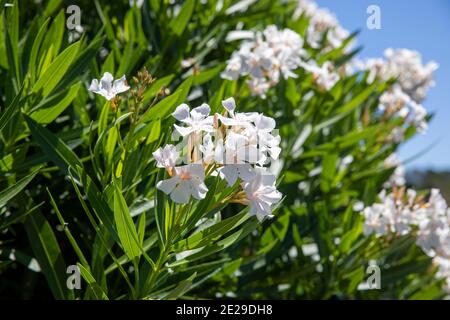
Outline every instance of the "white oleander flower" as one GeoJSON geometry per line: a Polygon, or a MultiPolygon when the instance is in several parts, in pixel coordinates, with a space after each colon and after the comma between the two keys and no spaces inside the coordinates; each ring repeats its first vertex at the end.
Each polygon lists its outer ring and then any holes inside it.
{"type": "Polygon", "coordinates": [[[378,58],[376,59],[368,59],[361,67],[362,70],[369,70],[369,75],[367,80],[370,84],[377,78],[386,81],[392,78],[396,79],[400,89],[414,101],[419,104],[425,99],[429,88],[434,86],[433,73],[438,67],[437,63],[432,61],[424,65],[420,54],[416,51],[405,49],[395,49],[389,48],[384,51],[385,59],[378,58]]]}
{"type": "Polygon", "coordinates": [[[255,178],[248,182],[243,183],[243,188],[250,203],[250,214],[256,215],[259,221],[261,221],[266,217],[271,217],[272,205],[277,203],[282,199],[282,194],[276,189],[275,185],[276,177],[262,168],[258,167],[254,169],[256,174],[255,178]]]}
{"type": "Polygon", "coordinates": [[[129,90],[131,88],[127,85],[125,75],[123,75],[120,79],[114,80],[112,74],[106,71],[100,80],[93,79],[89,88],[89,91],[99,94],[103,96],[108,100],[112,99],[118,94],[129,90]]]}
{"type": "Polygon", "coordinates": [[[382,236],[387,234],[389,230],[389,216],[390,212],[386,210],[385,205],[377,203],[369,207],[364,208],[363,213],[365,219],[363,232],[367,236],[373,233],[378,237],[382,236]]]}
{"type": "Polygon", "coordinates": [[[226,111],[223,115],[217,114],[210,116],[210,109],[207,103],[191,110],[184,104],[180,105],[172,115],[187,126],[181,127],[175,124],[175,129],[184,137],[188,136],[187,151],[187,160],[193,163],[183,166],[175,167],[179,154],[174,145],[167,145],[156,150],[153,154],[157,162],[157,167],[165,168],[171,178],[157,182],[157,188],[169,195],[172,200],[177,203],[188,203],[191,197],[199,200],[205,198],[208,189],[204,182],[205,178],[205,167],[209,175],[218,176],[225,180],[230,187],[238,185],[239,189],[228,201],[251,206],[250,213],[255,214],[260,221],[266,216],[270,216],[272,210],[271,206],[281,200],[281,194],[275,189],[275,176],[262,167],[268,158],[277,159],[281,150],[279,146],[280,142],[280,136],[274,133],[276,124],[274,119],[255,112],[245,113],[236,112],[236,104],[233,98],[228,98],[221,102],[226,111]],[[205,131],[204,136],[198,135],[205,131]]]}
{"type": "Polygon", "coordinates": [[[272,133],[275,128],[276,124],[274,119],[255,112],[247,113],[235,113],[235,102],[233,98],[230,98],[221,102],[227,112],[229,117],[218,115],[218,117],[224,125],[230,127],[228,137],[225,147],[231,151],[226,153],[234,155],[239,155],[239,161],[244,161],[248,163],[253,163],[264,164],[267,158],[267,154],[274,160],[278,159],[281,150],[279,146],[281,139],[279,135],[273,135],[272,133]],[[235,145],[239,145],[237,150],[235,145]]]}
{"type": "Polygon", "coordinates": [[[229,117],[224,116],[217,114],[218,117],[223,124],[227,126],[231,126],[233,130],[233,128],[239,130],[234,130],[237,132],[248,127],[253,125],[251,123],[257,113],[253,112],[249,113],[239,113],[235,112],[236,105],[235,101],[233,97],[227,99],[222,101],[222,105],[227,111],[229,117]]]}
{"type": "Polygon", "coordinates": [[[308,17],[310,17],[314,15],[318,8],[317,4],[313,1],[309,0],[298,0],[296,10],[295,10],[292,18],[297,19],[303,14],[308,17]]]}
{"type": "Polygon", "coordinates": [[[159,181],[157,184],[157,188],[169,195],[173,202],[184,204],[189,202],[191,196],[198,200],[204,199],[208,190],[208,189],[204,182],[205,176],[203,165],[194,163],[179,167],[174,167],[174,174],[170,179],[159,181]]]}
{"type": "Polygon", "coordinates": [[[406,182],[406,179],[405,174],[406,170],[404,166],[402,164],[397,155],[398,154],[392,153],[389,157],[384,160],[384,167],[388,169],[396,167],[393,173],[389,179],[384,185],[384,188],[390,188],[394,186],[399,187],[404,186],[406,182]]]}
{"type": "Polygon", "coordinates": [[[427,255],[433,258],[433,264],[437,265],[438,269],[436,277],[446,279],[446,289],[450,290],[450,210],[445,200],[438,189],[432,189],[427,202],[412,189],[408,189],[405,195],[403,188],[387,195],[384,189],[380,195],[381,203],[376,203],[371,206],[364,209],[365,222],[364,225],[364,233],[367,235],[374,233],[378,236],[382,236],[395,233],[402,235],[409,232],[414,229],[414,234],[416,237],[416,243],[422,250],[427,255]],[[401,226],[404,232],[399,232],[396,222],[401,220],[401,226]]]}
{"type": "Polygon", "coordinates": [[[412,190],[407,190],[405,194],[404,189],[400,189],[388,194],[386,190],[382,190],[379,195],[380,202],[375,203],[371,206],[365,208],[363,212],[366,219],[364,225],[365,234],[367,235],[373,232],[378,236],[386,235],[388,233],[404,235],[411,231],[411,225],[421,217],[420,205],[417,202],[416,193],[412,190]]]}
{"type": "Polygon", "coordinates": [[[394,84],[393,89],[382,94],[380,98],[379,110],[388,116],[392,116],[396,115],[404,119],[406,124],[414,126],[418,132],[425,132],[428,127],[427,120],[427,112],[425,108],[410,97],[410,96],[403,92],[400,86],[394,84]]]}
{"type": "MultiPolygon", "coordinates": [[[[326,36],[326,39],[324,51],[326,52],[341,47],[346,39],[349,37],[350,33],[340,25],[335,15],[327,9],[323,8],[316,8],[310,15],[310,19],[306,34],[306,39],[308,43],[312,48],[317,49],[321,47],[324,36],[326,36]]],[[[350,46],[346,48],[347,52],[351,46],[350,46]]]]}
{"type": "Polygon", "coordinates": [[[286,79],[292,77],[297,77],[294,71],[298,68],[302,57],[306,56],[306,52],[303,47],[303,39],[295,32],[289,29],[279,30],[275,25],[270,25],[262,32],[253,32],[253,36],[250,36],[249,31],[235,31],[230,35],[229,39],[245,39],[238,50],[234,52],[228,61],[226,69],[221,74],[222,78],[230,80],[236,80],[240,77],[248,77],[247,82],[252,94],[260,96],[264,98],[267,91],[272,87],[279,82],[281,75],[286,79]]]}
{"type": "Polygon", "coordinates": [[[191,133],[208,132],[214,132],[213,123],[213,118],[210,114],[210,106],[204,103],[204,104],[191,110],[188,105],[184,104],[179,105],[176,109],[172,114],[178,121],[183,122],[187,126],[183,127],[174,124],[174,126],[179,133],[184,137],[190,135],[191,133]]]}
{"type": "Polygon", "coordinates": [[[154,152],[153,151],[153,155],[157,162],[157,167],[162,168],[164,168],[168,170],[174,167],[175,167],[177,161],[179,157],[179,153],[174,145],[169,144],[159,148],[154,152]]]}
{"type": "Polygon", "coordinates": [[[418,224],[417,243],[427,255],[432,257],[436,255],[445,255],[449,254],[450,247],[448,246],[450,234],[450,229],[447,203],[440,193],[438,189],[432,189],[427,205],[422,209],[422,218],[416,223],[418,224]]]}
{"type": "Polygon", "coordinates": [[[398,78],[398,82],[404,92],[410,96],[415,102],[421,102],[426,96],[429,87],[434,86],[433,73],[438,67],[437,63],[433,61],[429,62],[425,66],[422,62],[421,56],[417,51],[401,48],[403,49],[394,49],[390,48],[385,50],[385,55],[387,62],[388,76],[398,78]]]}
{"type": "Polygon", "coordinates": [[[324,62],[322,66],[318,66],[316,62],[311,60],[306,63],[302,61],[301,65],[305,70],[313,74],[313,79],[316,84],[323,89],[328,91],[338,82],[340,78],[338,74],[334,70],[333,64],[329,61],[324,62]]]}

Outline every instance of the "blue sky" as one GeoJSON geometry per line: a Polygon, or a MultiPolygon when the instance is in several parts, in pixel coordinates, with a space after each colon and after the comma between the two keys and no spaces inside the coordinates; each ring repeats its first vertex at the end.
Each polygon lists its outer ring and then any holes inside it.
{"type": "Polygon", "coordinates": [[[407,48],[419,51],[424,62],[434,60],[441,66],[435,73],[436,86],[429,90],[428,98],[423,104],[429,112],[436,113],[425,135],[420,134],[405,144],[400,148],[399,155],[403,161],[420,153],[418,158],[406,164],[408,169],[419,168],[442,169],[450,169],[450,1],[446,0],[369,0],[315,0],[321,7],[325,7],[334,12],[342,25],[351,31],[359,30],[358,43],[363,49],[359,57],[381,57],[385,48],[407,48]],[[365,10],[371,4],[380,6],[381,14],[381,30],[370,30],[365,26],[368,15],[365,10]],[[423,151],[434,144],[430,151],[423,151]]]}

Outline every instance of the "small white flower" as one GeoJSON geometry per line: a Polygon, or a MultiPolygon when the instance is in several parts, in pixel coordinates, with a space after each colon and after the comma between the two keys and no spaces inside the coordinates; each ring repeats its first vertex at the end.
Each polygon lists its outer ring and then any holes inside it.
{"type": "Polygon", "coordinates": [[[243,184],[243,188],[250,203],[250,214],[256,215],[259,221],[261,221],[266,217],[271,217],[272,205],[279,202],[283,195],[275,188],[275,176],[265,170],[265,169],[257,167],[255,170],[256,175],[254,179],[243,184]]]}
{"type": "Polygon", "coordinates": [[[198,200],[204,199],[208,190],[208,189],[204,182],[205,177],[203,165],[198,164],[190,164],[183,166],[174,168],[174,176],[169,179],[160,181],[157,184],[157,188],[167,194],[170,194],[170,197],[174,202],[183,204],[188,203],[191,196],[198,200]]]}
{"type": "Polygon", "coordinates": [[[373,206],[364,208],[363,213],[365,218],[364,227],[364,234],[367,236],[373,233],[377,236],[382,236],[387,234],[389,229],[389,219],[386,214],[385,207],[380,204],[374,204],[373,206]]]}
{"type": "Polygon", "coordinates": [[[99,94],[103,96],[108,100],[112,99],[118,94],[126,91],[131,88],[126,84],[126,79],[124,74],[120,79],[115,80],[110,72],[105,72],[103,76],[100,80],[93,79],[89,88],[89,91],[99,94]]]}
{"type": "Polygon", "coordinates": [[[222,78],[230,80],[237,80],[239,76],[248,77],[247,82],[252,94],[265,98],[266,92],[273,86],[279,82],[281,75],[286,79],[292,77],[297,77],[294,70],[298,68],[302,57],[307,55],[303,47],[303,40],[300,35],[289,29],[284,29],[280,30],[274,25],[270,25],[262,32],[253,31],[237,32],[230,35],[230,39],[240,38],[247,39],[241,45],[238,51],[234,52],[229,60],[226,69],[221,73],[222,78]]]}
{"type": "Polygon", "coordinates": [[[390,168],[396,167],[396,168],[391,176],[388,181],[384,184],[384,188],[390,188],[394,186],[399,187],[404,186],[406,182],[406,178],[405,175],[406,169],[405,169],[397,155],[398,154],[392,153],[389,157],[385,159],[383,164],[385,168],[389,169],[390,168]]]}
{"type": "Polygon", "coordinates": [[[176,119],[188,126],[182,127],[175,124],[173,125],[179,133],[184,137],[190,135],[191,133],[208,132],[214,132],[213,123],[213,117],[209,115],[210,113],[210,109],[209,105],[205,104],[190,110],[189,106],[185,104],[180,104],[172,114],[176,119]]]}
{"type": "Polygon", "coordinates": [[[157,162],[157,167],[162,168],[170,169],[176,166],[176,161],[177,161],[179,157],[179,153],[174,145],[168,144],[161,148],[161,147],[156,150],[156,151],[152,153],[157,162]]]}
{"type": "Polygon", "coordinates": [[[313,74],[313,78],[316,84],[323,89],[328,91],[338,82],[340,78],[338,74],[334,72],[334,68],[333,64],[329,61],[324,62],[322,66],[319,67],[315,61],[311,60],[306,63],[302,62],[301,65],[305,70],[313,74]]]}

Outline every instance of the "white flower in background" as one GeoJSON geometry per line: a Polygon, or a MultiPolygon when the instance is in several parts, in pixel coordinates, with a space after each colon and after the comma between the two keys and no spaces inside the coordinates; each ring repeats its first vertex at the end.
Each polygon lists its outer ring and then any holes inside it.
{"type": "Polygon", "coordinates": [[[134,5],[138,7],[138,8],[142,8],[143,4],[144,4],[144,0],[129,0],[130,7],[133,7],[134,5]]]}
{"type": "Polygon", "coordinates": [[[174,168],[174,176],[166,180],[159,181],[157,184],[157,188],[167,194],[170,194],[170,198],[175,202],[184,204],[189,202],[191,196],[198,200],[204,199],[208,190],[208,189],[204,182],[205,176],[203,165],[196,163],[174,168]]]}
{"type": "Polygon", "coordinates": [[[440,193],[438,189],[432,189],[430,197],[427,206],[422,211],[422,218],[418,222],[417,244],[421,247],[426,254],[432,257],[437,254],[441,255],[445,255],[449,254],[450,247],[448,246],[448,242],[450,234],[450,229],[448,216],[447,214],[448,210],[447,203],[440,193]]]}
{"type": "MultiPolygon", "coordinates": [[[[342,27],[334,14],[325,8],[319,8],[315,2],[307,0],[299,0],[293,16],[294,19],[298,19],[302,14],[309,18],[309,22],[306,34],[306,40],[311,47],[317,49],[321,47],[323,39],[326,35],[326,39],[324,51],[327,52],[333,49],[341,47],[350,34],[346,29],[342,27]]],[[[345,49],[347,51],[352,47],[350,46],[345,49]]]]}
{"type": "Polygon", "coordinates": [[[416,193],[412,190],[407,190],[405,194],[405,189],[400,189],[388,194],[386,190],[382,190],[379,195],[380,202],[375,203],[371,206],[366,207],[363,212],[366,219],[364,225],[365,234],[367,235],[373,232],[379,237],[388,233],[392,233],[402,235],[409,233],[411,229],[411,224],[418,220],[422,213],[419,209],[420,204],[417,203],[416,193]]]}
{"type": "Polygon", "coordinates": [[[380,98],[379,110],[388,116],[392,117],[392,116],[396,115],[404,119],[406,124],[414,126],[418,132],[425,132],[428,127],[426,118],[428,113],[424,107],[412,99],[405,93],[401,89],[398,85],[394,85],[392,89],[382,94],[380,98]]]}
{"type": "Polygon", "coordinates": [[[205,104],[190,110],[189,106],[185,104],[180,104],[172,114],[176,119],[188,126],[182,127],[175,124],[176,129],[183,137],[192,134],[190,133],[209,132],[213,132],[213,117],[209,115],[210,113],[210,109],[209,105],[205,104]]]}
{"type": "Polygon", "coordinates": [[[318,66],[316,62],[311,60],[306,63],[302,61],[301,65],[305,70],[313,74],[313,79],[316,84],[323,89],[328,91],[338,82],[340,78],[338,74],[334,70],[333,64],[329,61],[324,62],[322,66],[318,66]]]}
{"type": "Polygon", "coordinates": [[[272,205],[277,203],[282,199],[282,194],[275,188],[275,176],[264,169],[258,167],[255,168],[256,174],[255,178],[252,180],[243,184],[243,188],[250,203],[250,214],[253,214],[257,216],[258,220],[262,221],[266,217],[271,217],[272,205]]]}
{"type": "Polygon", "coordinates": [[[93,79],[89,88],[89,91],[99,94],[103,96],[108,100],[112,99],[118,94],[126,91],[131,88],[127,85],[125,75],[123,75],[120,79],[114,80],[112,74],[106,71],[100,80],[93,79]]]}
{"type": "Polygon", "coordinates": [[[281,75],[286,79],[292,77],[298,77],[294,72],[298,67],[302,57],[307,56],[303,46],[303,39],[295,32],[289,29],[284,29],[280,30],[274,25],[270,25],[262,32],[253,31],[253,36],[250,36],[249,31],[233,31],[227,39],[245,39],[238,50],[234,52],[228,61],[226,69],[221,74],[222,78],[230,80],[236,80],[240,77],[250,77],[247,81],[252,94],[260,96],[264,98],[267,91],[272,87],[279,82],[281,75]]]}
{"type": "Polygon", "coordinates": [[[402,91],[418,104],[425,99],[429,88],[434,86],[433,73],[438,67],[437,63],[432,61],[424,65],[422,61],[421,56],[417,51],[406,49],[395,49],[389,48],[384,51],[385,59],[380,58],[367,60],[361,65],[361,69],[370,71],[367,79],[368,83],[372,83],[377,78],[386,81],[392,78],[397,79],[397,83],[402,91]]]}
{"type": "Polygon", "coordinates": [[[308,17],[310,17],[314,15],[318,8],[318,6],[314,1],[308,0],[298,0],[296,9],[293,16],[294,19],[298,19],[302,14],[308,17]]]}
{"type": "Polygon", "coordinates": [[[390,211],[386,210],[386,207],[382,204],[377,203],[372,206],[364,208],[363,213],[365,219],[363,232],[367,236],[373,233],[378,237],[382,236],[387,234],[389,229],[389,217],[390,211]]]}
{"type": "Polygon", "coordinates": [[[398,154],[392,153],[389,157],[384,160],[384,167],[388,169],[396,167],[393,173],[389,179],[384,185],[384,188],[389,188],[394,186],[399,187],[404,186],[406,182],[405,174],[406,170],[405,168],[402,164],[397,155],[398,154]]]}
{"type": "MultiPolygon", "coordinates": [[[[437,63],[432,61],[424,65],[419,53],[415,51],[407,49],[390,49],[385,50],[385,59],[369,59],[359,67],[369,72],[367,79],[368,83],[372,83],[377,78],[383,81],[391,79],[396,79],[396,83],[390,91],[384,93],[380,98],[380,110],[389,116],[397,115],[405,119],[405,124],[415,126],[418,132],[425,132],[427,128],[427,114],[426,110],[420,103],[425,99],[429,88],[434,85],[433,73],[438,67],[437,63]]],[[[397,133],[392,137],[394,141],[399,142],[403,140],[403,130],[396,129],[397,133]]]]}
{"type": "Polygon", "coordinates": [[[367,83],[371,84],[372,83],[374,82],[376,78],[380,78],[384,79],[384,76],[387,72],[387,65],[385,60],[381,58],[371,58],[364,61],[360,61],[359,65],[359,69],[363,70],[368,71],[367,83]]]}
{"type": "Polygon", "coordinates": [[[161,148],[158,148],[154,153],[153,151],[153,155],[157,162],[157,167],[169,169],[174,168],[179,157],[179,153],[174,145],[168,144],[161,148]]]}
{"type": "Polygon", "coordinates": [[[432,189],[426,203],[422,196],[418,196],[416,191],[409,189],[405,193],[403,188],[387,195],[384,189],[380,195],[381,203],[376,203],[364,209],[365,222],[364,225],[364,233],[368,235],[373,233],[379,236],[396,233],[400,235],[410,232],[414,229],[413,234],[416,238],[416,243],[423,251],[427,255],[433,258],[433,262],[438,268],[437,277],[446,279],[446,289],[450,291],[450,210],[445,200],[438,189],[432,189]],[[399,232],[397,221],[400,221],[400,225],[403,232],[399,232]]]}
{"type": "Polygon", "coordinates": [[[422,62],[421,56],[417,51],[401,48],[403,49],[394,49],[390,48],[385,50],[385,55],[387,62],[387,69],[388,71],[386,76],[398,78],[398,82],[404,92],[410,96],[415,102],[421,102],[426,96],[429,87],[434,86],[433,73],[438,67],[437,63],[433,61],[429,62],[425,66],[422,62]]]}

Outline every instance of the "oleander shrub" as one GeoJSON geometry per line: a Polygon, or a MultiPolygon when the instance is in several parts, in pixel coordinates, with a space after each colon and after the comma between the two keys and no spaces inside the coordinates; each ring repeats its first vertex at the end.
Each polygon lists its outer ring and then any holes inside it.
{"type": "Polygon", "coordinates": [[[225,298],[248,299],[444,299],[450,275],[450,222],[446,203],[437,190],[416,190],[405,186],[403,167],[394,154],[397,148],[415,135],[424,133],[431,118],[422,105],[437,64],[423,61],[417,52],[406,49],[387,49],[383,58],[358,60],[357,34],[346,31],[331,13],[308,1],[157,0],[129,1],[17,1],[0,3],[0,298],[79,299],[206,299],[225,298]],[[367,281],[372,266],[381,272],[375,289],[367,281]]]}

